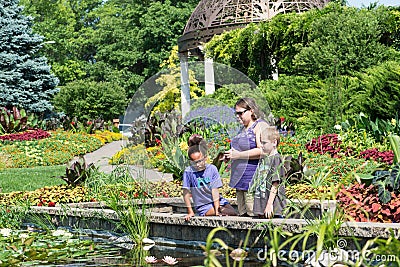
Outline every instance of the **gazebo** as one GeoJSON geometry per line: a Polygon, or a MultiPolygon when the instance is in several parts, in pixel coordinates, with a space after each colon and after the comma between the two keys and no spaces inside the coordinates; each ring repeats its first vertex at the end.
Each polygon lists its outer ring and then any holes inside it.
{"type": "Polygon", "coordinates": [[[331,0],[201,0],[189,19],[184,30],[183,34],[178,40],[178,49],[181,66],[181,85],[182,115],[185,115],[190,109],[190,93],[188,67],[188,56],[196,56],[204,61],[205,73],[206,94],[212,94],[215,90],[215,86],[213,80],[213,59],[205,58],[202,49],[204,44],[206,43],[214,36],[233,29],[245,27],[248,23],[256,23],[262,21],[266,21],[278,14],[283,13],[296,12],[300,13],[313,8],[322,8],[331,0]]]}

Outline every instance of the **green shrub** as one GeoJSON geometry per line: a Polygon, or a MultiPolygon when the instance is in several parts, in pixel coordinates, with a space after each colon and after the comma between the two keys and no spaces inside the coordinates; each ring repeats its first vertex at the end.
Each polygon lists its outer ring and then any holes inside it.
{"type": "Polygon", "coordinates": [[[87,120],[101,117],[105,120],[110,120],[117,117],[124,112],[126,104],[127,104],[125,91],[116,84],[111,82],[78,81],[75,81],[63,86],[58,94],[54,97],[54,103],[56,108],[71,117],[76,117],[80,120],[87,120]]]}

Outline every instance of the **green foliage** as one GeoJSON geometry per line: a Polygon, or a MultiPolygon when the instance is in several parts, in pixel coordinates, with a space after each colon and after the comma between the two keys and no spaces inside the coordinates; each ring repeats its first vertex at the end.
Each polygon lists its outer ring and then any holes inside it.
{"type": "Polygon", "coordinates": [[[204,264],[205,266],[216,267],[222,267],[222,265],[217,258],[216,255],[215,251],[212,250],[213,246],[213,245],[217,244],[222,247],[225,251],[226,253],[225,257],[227,266],[230,266],[229,261],[229,255],[228,257],[229,248],[222,239],[214,237],[215,234],[219,231],[225,231],[229,233],[229,232],[226,228],[218,227],[210,231],[210,232],[207,237],[206,244],[206,245],[201,247],[205,250],[206,257],[204,260],[204,264]]]}
{"type": "Polygon", "coordinates": [[[232,31],[216,36],[206,44],[206,55],[213,57],[215,61],[231,65],[246,74],[255,81],[270,79],[274,68],[271,59],[276,59],[280,74],[301,75],[316,75],[323,79],[343,74],[348,74],[372,66],[377,62],[395,58],[397,54],[394,50],[386,47],[391,44],[391,39],[384,37],[392,36],[395,31],[396,13],[390,12],[383,6],[373,10],[351,8],[335,3],[331,3],[321,10],[315,9],[299,14],[293,13],[276,15],[269,21],[256,24],[250,24],[246,28],[232,31]],[[331,66],[328,70],[326,66],[331,66]]]}
{"type": "Polygon", "coordinates": [[[392,149],[394,153],[394,158],[393,163],[396,164],[400,164],[400,136],[396,135],[390,135],[388,138],[391,145],[392,149]]]}
{"type": "Polygon", "coordinates": [[[197,100],[191,105],[191,109],[194,110],[198,108],[203,108],[215,106],[217,102],[221,106],[225,105],[233,108],[237,100],[241,97],[244,92],[248,92],[252,91],[250,84],[228,84],[221,87],[217,89],[214,93],[209,95],[205,95],[197,100]]]}
{"type": "Polygon", "coordinates": [[[95,169],[94,163],[86,164],[85,158],[83,156],[78,160],[73,162],[70,166],[66,168],[66,172],[65,175],[59,177],[62,179],[68,184],[66,185],[75,186],[79,185],[85,182],[88,177],[89,177],[91,172],[95,169]]]}
{"type": "Polygon", "coordinates": [[[350,92],[353,96],[350,99],[352,105],[356,105],[360,107],[359,112],[364,112],[370,116],[372,120],[377,118],[384,119],[391,119],[397,113],[400,108],[400,85],[398,82],[400,78],[400,63],[396,61],[388,61],[365,70],[365,73],[360,73],[358,76],[360,82],[358,87],[351,90],[350,92]]]}
{"type": "Polygon", "coordinates": [[[180,140],[168,134],[166,134],[162,139],[163,152],[166,158],[162,165],[163,170],[173,174],[174,179],[182,179],[184,170],[185,170],[186,166],[189,166],[189,160],[188,162],[187,152],[183,151],[180,145],[180,140]]]}
{"type": "Polygon", "coordinates": [[[58,90],[56,87],[58,83],[58,79],[50,73],[50,68],[45,57],[41,57],[38,53],[43,41],[43,36],[33,33],[31,18],[22,15],[22,7],[18,6],[18,0],[13,0],[9,1],[0,1],[0,49],[1,53],[0,68],[0,95],[2,96],[0,100],[0,106],[12,107],[17,106],[31,112],[37,112],[37,113],[50,111],[52,108],[50,101],[52,97],[58,90]]]}
{"type": "MultiPolygon", "coordinates": [[[[107,177],[103,177],[114,182],[115,187],[108,191],[108,196],[105,200],[108,207],[115,211],[119,218],[118,228],[128,233],[131,238],[135,241],[136,245],[142,247],[144,244],[144,239],[148,237],[150,229],[149,222],[149,207],[146,203],[146,199],[147,193],[143,192],[140,195],[136,192],[143,189],[142,188],[146,187],[146,183],[142,177],[136,177],[136,183],[133,183],[133,178],[128,168],[121,168],[111,174],[107,177]],[[119,190],[124,187],[127,190],[119,190]]],[[[102,182],[102,178],[96,182],[102,182]]],[[[102,188],[104,193],[105,184],[102,188]]]]}
{"type": "Polygon", "coordinates": [[[12,107],[12,110],[8,110],[8,109],[4,107],[0,107],[0,134],[11,133],[23,131],[27,129],[28,115],[27,117],[26,113],[24,109],[19,110],[17,107],[12,107]]]}
{"type": "MultiPolygon", "coordinates": [[[[16,229],[20,228],[28,209],[28,206],[23,204],[21,201],[18,206],[12,206],[1,204],[0,205],[0,228],[7,228],[16,229]]],[[[3,233],[1,233],[1,236],[3,236],[3,233]]]]}
{"type": "Polygon", "coordinates": [[[375,118],[375,121],[371,120],[368,116],[363,113],[358,114],[348,118],[349,119],[341,123],[341,127],[343,132],[341,134],[344,138],[349,140],[350,142],[357,143],[363,146],[364,149],[375,147],[372,143],[373,141],[378,142],[385,145],[386,138],[392,134],[400,134],[400,122],[396,111],[396,116],[389,121],[383,119],[375,118]],[[358,142],[352,138],[362,138],[364,135],[364,142],[358,142]]]}
{"type": "Polygon", "coordinates": [[[283,242],[281,246],[284,247],[287,245],[290,245],[290,250],[293,251],[297,245],[301,244],[301,250],[305,252],[308,248],[316,251],[316,257],[317,259],[324,249],[332,249],[338,246],[337,242],[339,238],[339,231],[341,226],[345,221],[345,214],[340,210],[335,208],[334,210],[327,212],[323,213],[321,218],[306,219],[307,224],[301,227],[301,233],[295,235],[287,239],[283,242]],[[312,239],[316,237],[316,241],[312,239]]]}
{"type": "Polygon", "coordinates": [[[396,164],[388,171],[381,170],[377,170],[373,173],[374,179],[373,177],[372,183],[377,187],[379,199],[383,204],[389,203],[392,197],[392,191],[394,194],[398,194],[400,190],[400,164],[396,164]]]}
{"type": "Polygon", "coordinates": [[[289,118],[293,119],[295,125],[302,125],[306,128],[319,128],[326,127],[327,117],[324,112],[325,108],[325,103],[326,91],[323,82],[316,82],[307,77],[291,76],[285,76],[276,81],[262,81],[259,86],[272,110],[275,116],[289,118]]]}
{"type": "Polygon", "coordinates": [[[330,4],[322,10],[320,16],[317,15],[309,27],[308,44],[295,56],[294,65],[293,67],[299,70],[301,74],[315,73],[322,78],[326,78],[342,74],[351,74],[352,71],[357,71],[372,66],[389,58],[389,51],[393,54],[394,52],[379,41],[383,33],[381,28],[382,23],[380,20],[382,16],[387,16],[387,11],[382,8],[376,10],[372,10],[341,7],[336,4],[330,4]],[[328,70],[327,66],[332,66],[328,70]]]}
{"type": "MultiPolygon", "coordinates": [[[[181,100],[181,75],[180,71],[179,60],[177,56],[178,52],[178,47],[174,46],[171,52],[167,61],[162,64],[168,67],[168,71],[163,71],[159,77],[155,81],[157,85],[161,86],[162,89],[158,92],[157,92],[147,100],[146,105],[147,106],[152,108],[151,114],[153,115],[157,112],[165,113],[174,110],[180,110],[181,100]]],[[[205,92],[199,87],[199,83],[195,77],[195,73],[193,70],[189,70],[189,76],[190,98],[193,100],[203,96],[205,92]]]]}
{"type": "Polygon", "coordinates": [[[126,96],[123,88],[120,88],[116,83],[108,82],[99,82],[78,80],[78,81],[69,83],[61,89],[54,99],[55,106],[66,114],[71,117],[76,117],[80,120],[88,120],[101,117],[106,120],[110,120],[119,117],[119,115],[123,113],[126,103],[126,96]]]}
{"type": "Polygon", "coordinates": [[[27,265],[32,266],[40,264],[47,264],[52,263],[56,264],[61,263],[67,264],[73,259],[78,259],[84,257],[91,258],[97,255],[105,253],[106,249],[100,245],[96,245],[96,249],[94,249],[94,242],[88,237],[81,239],[81,234],[77,235],[61,229],[49,231],[33,231],[4,229],[4,235],[0,236],[0,260],[3,266],[16,266],[27,265]]]}
{"type": "Polygon", "coordinates": [[[269,21],[249,25],[245,28],[232,31],[216,36],[205,46],[207,55],[213,57],[216,62],[222,62],[238,69],[260,84],[274,115],[283,116],[294,120],[295,125],[306,129],[317,128],[327,129],[351,115],[362,112],[386,119],[398,108],[398,91],[397,62],[387,61],[398,58],[398,52],[390,47],[397,38],[399,21],[397,13],[383,6],[370,9],[355,9],[334,2],[321,10],[315,9],[299,14],[294,13],[277,15],[269,21]],[[275,68],[271,65],[273,60],[277,61],[279,76],[279,82],[268,81],[275,68]],[[379,99],[388,99],[378,106],[369,103],[379,103],[379,99]],[[358,74],[366,70],[367,75],[358,74]]]}
{"type": "Polygon", "coordinates": [[[365,248],[370,250],[374,256],[371,258],[382,258],[382,256],[386,256],[387,260],[386,262],[387,266],[400,266],[400,257],[397,255],[400,250],[400,243],[399,239],[395,237],[394,231],[390,228],[390,236],[386,239],[381,237],[377,237],[370,241],[366,243],[365,247],[363,248],[362,255],[368,255],[363,253],[365,248]]]}

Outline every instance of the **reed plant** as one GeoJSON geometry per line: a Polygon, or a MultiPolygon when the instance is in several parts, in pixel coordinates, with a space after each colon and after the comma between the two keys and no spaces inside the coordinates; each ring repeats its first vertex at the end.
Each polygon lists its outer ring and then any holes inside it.
{"type": "Polygon", "coordinates": [[[246,247],[248,243],[251,231],[251,229],[249,229],[244,241],[242,239],[238,248],[234,249],[230,247],[220,238],[214,237],[216,233],[220,231],[224,231],[230,234],[230,232],[227,228],[221,227],[217,227],[210,231],[207,237],[205,246],[201,246],[206,254],[206,258],[204,260],[204,266],[209,267],[220,267],[224,266],[229,267],[231,266],[230,257],[234,259],[233,263],[233,267],[239,266],[240,267],[244,266],[244,262],[247,256],[246,247]],[[224,265],[218,260],[217,255],[219,255],[219,252],[217,253],[214,248],[215,244],[218,244],[225,252],[225,258],[224,256],[225,261],[224,265]],[[243,248],[240,247],[243,243],[243,248]]]}
{"type": "Polygon", "coordinates": [[[129,171],[129,168],[122,166],[115,170],[110,174],[98,173],[94,173],[87,179],[86,184],[90,189],[91,194],[92,194],[105,202],[106,206],[115,211],[119,219],[117,226],[117,229],[127,232],[132,239],[138,245],[142,245],[143,239],[147,238],[150,230],[148,216],[149,218],[149,210],[150,206],[146,204],[146,197],[142,194],[136,194],[136,191],[131,188],[139,180],[145,183],[144,179],[134,178],[129,171]],[[107,190],[111,185],[127,189],[123,191],[117,190],[107,190]]]}
{"type": "Polygon", "coordinates": [[[28,205],[22,202],[21,201],[19,205],[12,206],[6,205],[0,205],[0,228],[2,228],[19,229],[25,218],[28,210],[28,205]]]}

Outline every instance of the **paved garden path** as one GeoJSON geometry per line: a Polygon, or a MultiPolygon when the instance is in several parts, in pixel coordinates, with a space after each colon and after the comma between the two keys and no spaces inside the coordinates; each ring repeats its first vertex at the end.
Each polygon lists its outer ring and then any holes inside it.
{"type": "MultiPolygon", "coordinates": [[[[120,140],[121,141],[115,141],[107,144],[103,146],[97,150],[87,154],[84,157],[87,164],[94,163],[94,165],[99,167],[100,171],[107,173],[111,173],[118,166],[114,165],[110,165],[108,162],[110,158],[124,147],[124,141],[120,140]]],[[[172,174],[168,174],[159,172],[155,170],[145,169],[141,166],[137,166],[129,165],[128,167],[132,176],[136,178],[144,178],[150,181],[163,181],[161,180],[172,181],[172,174]]]]}

